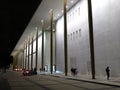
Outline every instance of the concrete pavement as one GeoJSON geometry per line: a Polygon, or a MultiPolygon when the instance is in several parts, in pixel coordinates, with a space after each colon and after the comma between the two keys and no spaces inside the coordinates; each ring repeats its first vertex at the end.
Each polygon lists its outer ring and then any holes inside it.
{"type": "Polygon", "coordinates": [[[7,79],[3,78],[0,74],[0,90],[11,90],[11,87],[10,87],[8,82],[7,79]]]}
{"type": "MultiPolygon", "coordinates": [[[[96,75],[96,79],[92,79],[91,76],[92,75],[78,75],[74,76],[70,74],[67,76],[63,75],[65,74],[59,73],[53,73],[52,76],[63,78],[74,80],[82,81],[87,82],[100,84],[112,86],[120,87],[120,77],[110,77],[110,78],[108,81],[106,77],[97,77],[96,75]]],[[[42,74],[51,75],[50,73],[46,72],[42,72],[38,74],[42,74]]]]}
{"type": "MultiPolygon", "coordinates": [[[[64,78],[74,80],[80,81],[93,83],[105,85],[111,86],[120,87],[120,78],[119,77],[115,78],[110,78],[110,80],[108,80],[104,77],[99,78],[101,77],[95,77],[97,78],[93,80],[93,78],[92,80],[90,75],[80,75],[74,76],[70,75],[66,76],[65,75],[60,73],[58,74],[54,73],[51,75],[50,73],[42,72],[40,74],[39,72],[35,79],[37,79],[38,76],[39,78],[39,74],[43,75],[47,75],[50,76],[48,75],[55,77],[64,78]]],[[[14,76],[14,73],[10,73],[12,74],[10,76],[8,72],[6,77],[6,74],[3,74],[4,79],[9,78],[8,82],[9,81],[13,81],[18,79],[18,78],[15,74],[14,76]],[[15,78],[13,80],[11,77],[11,76],[15,78]]],[[[20,81],[25,81],[22,76],[22,75],[18,73],[22,73],[21,72],[17,72],[19,77],[20,77],[19,80],[20,81]]],[[[15,71],[11,71],[13,72],[15,71]]],[[[2,80],[1,78],[0,80],[2,80]]]]}
{"type": "Polygon", "coordinates": [[[91,75],[78,75],[74,76],[70,75],[66,76],[63,74],[53,74],[53,76],[55,76],[63,78],[75,80],[87,82],[100,84],[112,86],[120,87],[120,77],[112,77],[108,80],[107,81],[106,77],[96,77],[96,79],[91,79],[91,75]]]}

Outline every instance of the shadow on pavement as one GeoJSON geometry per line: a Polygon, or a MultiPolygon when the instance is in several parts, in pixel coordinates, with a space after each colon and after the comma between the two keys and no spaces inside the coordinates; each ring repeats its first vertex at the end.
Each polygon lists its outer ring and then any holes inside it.
{"type": "Polygon", "coordinates": [[[11,87],[9,85],[8,80],[1,77],[0,78],[0,90],[11,90],[11,87]]]}

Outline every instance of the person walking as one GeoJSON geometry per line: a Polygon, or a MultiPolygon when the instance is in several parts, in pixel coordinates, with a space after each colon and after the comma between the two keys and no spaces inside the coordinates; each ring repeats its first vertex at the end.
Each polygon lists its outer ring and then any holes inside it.
{"type": "Polygon", "coordinates": [[[110,69],[108,65],[106,68],[107,80],[109,80],[110,74],[110,69]]]}

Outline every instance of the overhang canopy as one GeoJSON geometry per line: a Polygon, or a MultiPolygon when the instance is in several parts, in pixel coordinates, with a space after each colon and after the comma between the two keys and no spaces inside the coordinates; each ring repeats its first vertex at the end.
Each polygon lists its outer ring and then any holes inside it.
{"type": "MultiPolygon", "coordinates": [[[[41,31],[41,20],[44,20],[45,24],[45,25],[46,30],[50,25],[50,16],[49,12],[52,8],[53,9],[54,21],[55,21],[60,18],[63,14],[63,8],[64,0],[42,0],[41,4],[40,4],[32,18],[25,30],[18,42],[16,46],[11,54],[12,55],[14,55],[18,50],[22,48],[25,42],[26,39],[27,41],[28,37],[28,36],[32,35],[30,34],[36,31],[35,28],[38,27],[38,30],[41,31]]],[[[66,7],[68,11],[71,7],[72,7],[79,1],[81,0],[67,0],[67,7],[66,7]]]]}

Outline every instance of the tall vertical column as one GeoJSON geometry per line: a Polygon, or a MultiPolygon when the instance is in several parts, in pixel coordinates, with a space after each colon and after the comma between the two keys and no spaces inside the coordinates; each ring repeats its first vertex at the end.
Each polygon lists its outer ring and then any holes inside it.
{"type": "Polygon", "coordinates": [[[95,79],[95,65],[94,52],[94,40],[93,29],[93,25],[92,12],[92,7],[91,0],[88,0],[88,15],[89,29],[89,33],[90,45],[90,49],[91,61],[91,65],[92,75],[92,79],[95,79]]]}
{"type": "Polygon", "coordinates": [[[26,42],[26,51],[25,62],[25,69],[28,69],[26,68],[27,60],[27,40],[26,42]]]}
{"type": "Polygon", "coordinates": [[[37,69],[38,57],[38,28],[36,26],[36,71],[37,69]]]}
{"type": "Polygon", "coordinates": [[[33,69],[33,41],[34,35],[32,33],[32,37],[31,46],[31,69],[33,69]]]}
{"type": "Polygon", "coordinates": [[[16,53],[13,57],[13,68],[14,70],[17,66],[17,60],[16,53]]]}
{"type": "Polygon", "coordinates": [[[25,59],[24,61],[25,57],[24,59],[25,49],[25,44],[24,42],[23,51],[23,68],[25,68],[25,64],[24,66],[25,63],[25,59]]]}
{"type": "Polygon", "coordinates": [[[28,37],[28,71],[29,69],[29,62],[30,62],[29,58],[30,54],[29,56],[30,52],[30,37],[28,37]]]}
{"type": "Polygon", "coordinates": [[[51,55],[50,62],[51,65],[50,66],[51,75],[53,72],[53,10],[51,8],[50,13],[50,22],[51,30],[50,34],[51,32],[50,38],[51,40],[50,45],[51,43],[50,48],[50,55],[51,53],[50,57],[51,55]]]}
{"type": "Polygon", "coordinates": [[[67,47],[68,49],[67,44],[67,13],[66,8],[67,0],[64,0],[64,53],[65,67],[65,76],[67,76],[68,68],[68,56],[67,47]]]}
{"type": "Polygon", "coordinates": [[[22,68],[24,68],[24,48],[22,52],[23,53],[22,58],[22,68]]]}
{"type": "Polygon", "coordinates": [[[21,60],[20,64],[20,68],[23,68],[23,49],[19,51],[21,52],[19,53],[22,53],[21,58],[21,59],[20,62],[21,60]]]}
{"type": "Polygon", "coordinates": [[[41,65],[42,67],[41,68],[43,71],[44,67],[44,20],[41,20],[42,30],[42,58],[41,65]]]}
{"type": "MultiPolygon", "coordinates": [[[[17,53],[15,56],[16,64],[17,69],[18,68],[18,64],[17,53]]],[[[17,52],[18,54],[18,51],[17,52]]]]}
{"type": "MultiPolygon", "coordinates": [[[[16,66],[18,69],[18,64],[17,53],[15,57],[16,61],[16,66]]],[[[18,54],[18,51],[17,52],[18,54]]]]}

